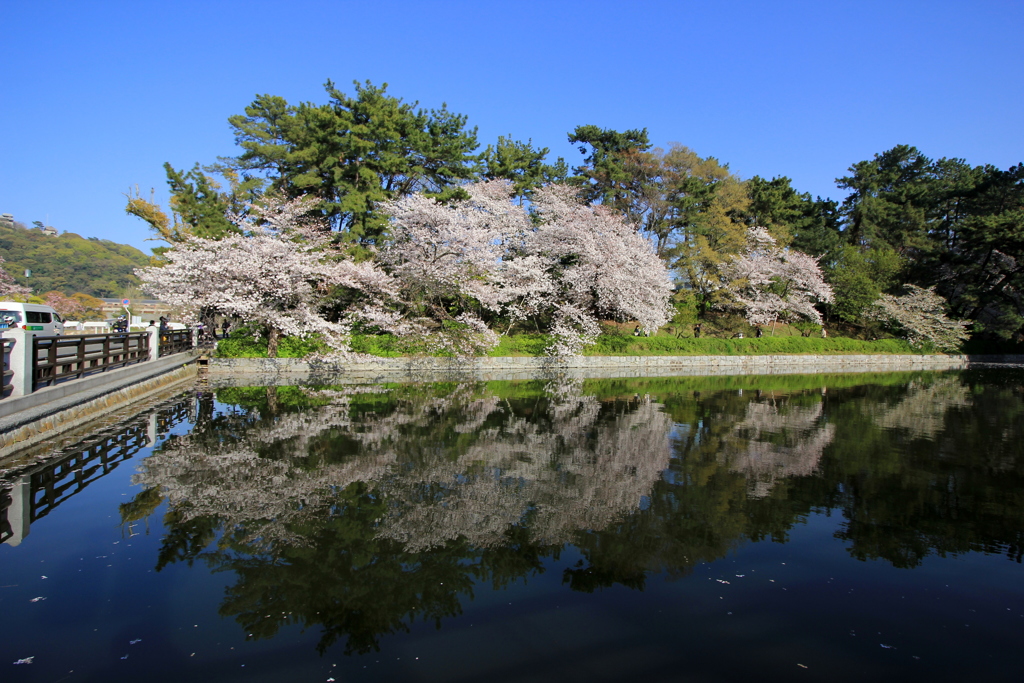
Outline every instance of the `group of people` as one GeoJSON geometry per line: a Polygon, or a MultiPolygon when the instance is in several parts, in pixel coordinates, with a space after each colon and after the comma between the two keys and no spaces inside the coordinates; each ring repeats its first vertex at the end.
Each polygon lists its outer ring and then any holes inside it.
{"type": "MultiPolygon", "coordinates": [[[[693,334],[694,338],[700,338],[702,331],[702,324],[696,324],[693,329],[693,334]]],[[[755,326],[755,335],[757,339],[763,337],[763,328],[760,326],[755,326]]],[[[827,338],[827,333],[825,328],[821,326],[820,332],[821,338],[827,338]]],[[[733,335],[733,338],[744,338],[744,335],[741,331],[733,335]]],[[[811,330],[809,329],[802,333],[802,336],[807,337],[811,335],[811,330]]]]}
{"type": "MultiPolygon", "coordinates": [[[[216,339],[216,327],[212,326],[208,328],[205,323],[199,322],[196,326],[197,334],[200,340],[209,339],[216,339]]],[[[170,330],[169,321],[164,315],[159,318],[159,334],[163,337],[170,330]]],[[[225,318],[221,325],[221,339],[226,338],[229,332],[230,324],[225,318]]],[[[157,322],[150,319],[149,324],[152,328],[157,326],[157,322]]]]}

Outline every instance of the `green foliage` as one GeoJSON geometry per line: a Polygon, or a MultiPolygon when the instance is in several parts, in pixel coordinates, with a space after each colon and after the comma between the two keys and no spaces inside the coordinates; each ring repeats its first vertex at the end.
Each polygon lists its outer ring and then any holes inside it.
{"type": "MultiPolygon", "coordinates": [[[[846,224],[843,233],[849,243],[862,250],[892,250],[902,258],[905,266],[899,282],[891,281],[881,288],[891,294],[904,284],[931,287],[948,300],[954,316],[974,321],[976,332],[1010,341],[1024,339],[1024,272],[1019,265],[1024,259],[1024,164],[1003,170],[990,166],[971,167],[961,159],[940,159],[933,162],[913,147],[900,145],[850,167],[851,175],[838,179],[839,187],[850,190],[841,210],[846,224]]],[[[868,295],[863,291],[853,291],[848,299],[863,299],[868,295]]],[[[860,307],[855,305],[842,316],[849,320],[860,307]]],[[[836,284],[837,297],[843,296],[843,286],[836,284]]]]}
{"type": "Polygon", "coordinates": [[[510,137],[499,136],[497,144],[493,146],[489,145],[481,156],[482,166],[482,177],[489,180],[496,179],[505,179],[513,182],[513,196],[518,198],[520,202],[529,196],[531,190],[546,184],[564,181],[568,174],[568,166],[560,156],[554,164],[547,164],[545,160],[550,148],[533,149],[532,140],[522,142],[514,140],[510,137]]]}
{"type": "Polygon", "coordinates": [[[879,299],[880,295],[896,282],[902,265],[902,260],[892,248],[884,244],[866,249],[847,244],[837,249],[835,257],[826,263],[824,268],[828,282],[832,285],[836,301],[829,307],[831,313],[846,322],[853,323],[861,321],[869,307],[879,299]]]}
{"type": "Polygon", "coordinates": [[[584,351],[584,355],[606,356],[709,355],[770,355],[803,354],[826,355],[861,354],[907,354],[920,352],[904,341],[891,339],[875,341],[864,341],[844,338],[780,337],[745,338],[741,339],[693,338],[678,338],[666,336],[644,337],[633,337],[602,335],[593,346],[584,351]]]}
{"type": "Polygon", "coordinates": [[[59,291],[69,296],[79,292],[96,297],[116,297],[127,288],[139,286],[139,280],[134,274],[134,269],[148,265],[150,258],[134,247],[96,238],[84,238],[76,234],[67,232],[57,236],[48,236],[39,231],[28,229],[18,224],[13,226],[0,224],[0,251],[6,261],[4,267],[19,285],[30,287],[36,292],[59,291]],[[31,278],[24,278],[25,269],[31,270],[31,278]]]}
{"type": "Polygon", "coordinates": [[[748,225],[766,227],[780,243],[813,256],[821,256],[834,251],[842,242],[838,219],[838,205],[830,200],[812,200],[809,193],[798,193],[791,185],[791,180],[784,176],[767,180],[757,175],[745,183],[751,203],[746,213],[748,225]]]}
{"type": "MultiPolygon", "coordinates": [[[[217,341],[217,356],[227,358],[268,358],[268,347],[269,339],[265,336],[256,336],[245,329],[239,329],[231,333],[228,338],[217,341]]],[[[305,339],[291,336],[283,336],[279,339],[277,358],[300,358],[315,354],[330,352],[330,348],[319,338],[315,335],[305,339]]]]}
{"type": "Polygon", "coordinates": [[[579,145],[579,151],[586,155],[583,166],[573,169],[576,174],[572,180],[584,189],[584,197],[589,202],[597,201],[625,212],[631,200],[629,187],[633,176],[628,167],[628,154],[635,152],[645,152],[651,147],[646,129],[619,132],[611,129],[602,129],[594,125],[581,125],[568,135],[568,142],[579,145]]]}
{"type": "Polygon", "coordinates": [[[837,179],[838,187],[852,191],[843,203],[843,211],[847,218],[850,240],[855,244],[876,244],[881,241],[901,253],[927,250],[927,232],[926,209],[928,202],[928,185],[931,161],[915,148],[907,145],[898,145],[893,148],[875,156],[872,160],[859,162],[850,167],[852,175],[837,179]]]}
{"type": "Polygon", "coordinates": [[[168,162],[163,165],[167,175],[171,193],[170,205],[175,214],[176,222],[180,221],[189,234],[205,239],[219,239],[231,234],[238,234],[241,230],[227,218],[227,211],[231,208],[229,198],[219,192],[211,179],[200,171],[198,162],[189,172],[177,171],[168,162]]]}
{"type": "Polygon", "coordinates": [[[551,336],[544,334],[519,334],[502,336],[497,346],[487,354],[492,357],[541,356],[547,355],[545,350],[552,342],[551,336]]]}
{"type": "MultiPolygon", "coordinates": [[[[914,347],[902,340],[890,339],[867,341],[843,338],[822,338],[796,336],[730,339],[663,336],[635,337],[631,335],[602,334],[594,345],[584,350],[584,355],[603,356],[783,355],[790,354],[840,355],[847,354],[912,354],[932,351],[921,347],[914,347]]],[[[396,357],[422,355],[427,352],[413,341],[391,335],[354,335],[351,342],[352,351],[382,357],[396,357]]],[[[501,337],[499,344],[486,355],[492,357],[543,356],[552,339],[543,334],[520,334],[501,337]]],[[[218,357],[267,357],[267,340],[235,332],[231,337],[218,343],[218,357]]],[[[282,337],[280,357],[302,357],[309,354],[325,352],[327,347],[316,341],[282,337]]]]}
{"type": "Polygon", "coordinates": [[[268,187],[290,198],[305,194],[318,198],[320,210],[348,241],[373,243],[385,232],[387,220],[377,209],[377,203],[423,190],[442,199],[460,195],[457,184],[475,175],[476,129],[466,128],[467,117],[449,112],[446,106],[428,111],[387,94],[387,86],[355,83],[355,97],[344,94],[330,80],[324,85],[330,101],[323,105],[304,103],[294,106],[277,96],[261,95],[242,114],[228,118],[238,144],[244,151],[236,158],[222,159],[222,168],[265,179],[268,187]]]}
{"type": "Polygon", "coordinates": [[[425,353],[425,347],[420,347],[416,339],[403,338],[391,334],[369,335],[356,335],[352,336],[350,346],[354,352],[383,357],[398,357],[406,355],[416,355],[425,353]]]}

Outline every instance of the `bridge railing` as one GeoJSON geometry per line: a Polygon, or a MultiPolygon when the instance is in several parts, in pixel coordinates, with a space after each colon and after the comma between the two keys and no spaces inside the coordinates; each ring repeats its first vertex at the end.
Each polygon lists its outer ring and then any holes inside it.
{"type": "Polygon", "coordinates": [[[195,335],[192,329],[166,330],[161,334],[155,327],[146,332],[132,332],[59,336],[36,336],[29,332],[18,329],[3,330],[3,384],[0,388],[0,398],[23,396],[43,388],[82,378],[86,376],[191,350],[196,347],[195,335]]]}
{"type": "Polygon", "coordinates": [[[159,356],[161,357],[189,350],[194,348],[195,342],[193,330],[187,328],[180,330],[168,330],[160,335],[159,348],[159,356]]]}
{"type": "Polygon", "coordinates": [[[150,334],[145,332],[114,334],[89,334],[70,336],[37,336],[33,338],[34,365],[33,370],[33,390],[52,385],[62,380],[77,379],[86,375],[148,360],[150,356],[150,334]]]}

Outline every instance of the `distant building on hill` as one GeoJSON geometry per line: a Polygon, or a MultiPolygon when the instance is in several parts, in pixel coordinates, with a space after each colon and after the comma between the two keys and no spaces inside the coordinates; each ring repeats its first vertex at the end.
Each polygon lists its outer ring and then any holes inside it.
{"type": "MultiPolygon", "coordinates": [[[[129,307],[133,315],[141,317],[145,320],[157,320],[160,316],[169,314],[172,309],[170,305],[158,300],[144,299],[140,300],[133,300],[129,307]]],[[[124,314],[124,307],[122,303],[122,299],[102,298],[101,310],[106,318],[115,318],[119,315],[124,314]]]]}
{"type": "Polygon", "coordinates": [[[13,228],[15,224],[14,218],[12,214],[8,213],[0,214],[0,225],[13,228]]]}
{"type": "Polygon", "coordinates": [[[40,228],[43,233],[49,236],[58,236],[58,230],[52,226],[44,226],[46,227],[40,228]]]}

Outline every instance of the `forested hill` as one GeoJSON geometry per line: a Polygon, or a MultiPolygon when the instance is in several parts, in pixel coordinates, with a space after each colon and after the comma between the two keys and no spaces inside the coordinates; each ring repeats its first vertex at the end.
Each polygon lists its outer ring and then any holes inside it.
{"type": "Polygon", "coordinates": [[[19,223],[0,223],[0,255],[5,261],[2,267],[21,285],[30,287],[37,294],[57,290],[69,295],[79,292],[98,297],[119,297],[126,289],[138,287],[139,283],[133,272],[134,268],[148,265],[150,257],[134,247],[96,238],[84,238],[69,231],[52,237],[37,229],[30,229],[19,223]],[[25,278],[25,269],[31,270],[31,277],[25,278]]]}

